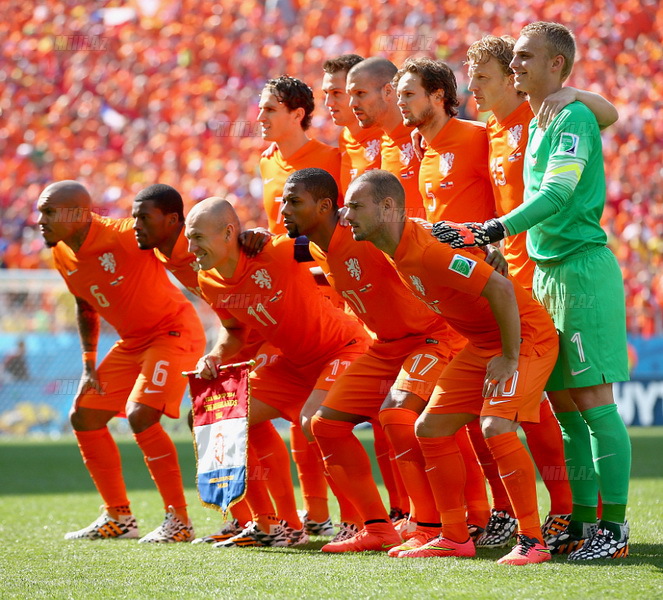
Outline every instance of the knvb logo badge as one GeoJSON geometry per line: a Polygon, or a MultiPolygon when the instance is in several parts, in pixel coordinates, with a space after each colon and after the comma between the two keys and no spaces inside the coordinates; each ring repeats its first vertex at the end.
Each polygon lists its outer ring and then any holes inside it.
{"type": "Polygon", "coordinates": [[[382,35],[378,37],[377,50],[390,52],[401,51],[415,52],[428,51],[432,50],[433,42],[433,36],[429,35],[382,35]]]}
{"type": "Polygon", "coordinates": [[[251,277],[254,281],[260,288],[272,289],[272,281],[271,277],[266,269],[260,269],[255,272],[251,277]]]}
{"type": "Polygon", "coordinates": [[[113,253],[109,252],[102,254],[102,256],[98,257],[101,265],[104,269],[106,271],[114,274],[116,269],[116,262],[113,253]]]}
{"type": "Polygon", "coordinates": [[[344,262],[346,266],[349,273],[352,277],[358,281],[361,279],[361,275],[362,273],[361,268],[359,262],[357,258],[351,258],[344,262]]]}
{"type": "Polygon", "coordinates": [[[380,154],[381,148],[381,139],[372,139],[374,140],[369,140],[364,149],[364,155],[367,160],[372,161],[380,154]]]}
{"type": "Polygon", "coordinates": [[[58,51],[109,51],[109,38],[98,36],[74,35],[72,36],[55,36],[54,50],[58,51]]]}

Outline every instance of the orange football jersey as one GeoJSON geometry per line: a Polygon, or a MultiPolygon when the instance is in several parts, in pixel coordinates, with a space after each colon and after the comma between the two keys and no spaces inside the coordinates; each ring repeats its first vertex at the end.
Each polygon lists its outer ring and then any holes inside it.
{"type": "Polygon", "coordinates": [[[377,336],[380,341],[396,340],[412,335],[419,335],[424,332],[430,332],[432,337],[441,338],[447,326],[442,319],[438,318],[413,296],[401,281],[399,276],[386,256],[371,243],[355,241],[350,227],[337,226],[333,234],[327,253],[311,241],[309,247],[312,255],[325,274],[330,284],[345,300],[355,313],[377,336]]]}
{"type": "Polygon", "coordinates": [[[341,172],[340,177],[341,191],[344,196],[351,181],[366,171],[381,167],[381,148],[383,132],[379,127],[371,127],[367,129],[361,129],[358,135],[354,137],[348,128],[344,126],[339,137],[339,150],[341,154],[341,172]]]}
{"type": "Polygon", "coordinates": [[[426,219],[431,222],[446,220],[457,222],[477,221],[482,222],[495,216],[495,204],[490,181],[488,165],[488,144],[485,126],[481,123],[454,118],[450,119],[426,149],[419,173],[419,188],[426,207],[426,219]]]}
{"type": "Polygon", "coordinates": [[[89,233],[77,253],[61,241],[52,249],[55,266],[63,277],[71,293],[85,300],[109,323],[116,329],[122,339],[130,345],[134,342],[138,345],[159,335],[187,327],[202,327],[193,307],[173,284],[153,253],[138,249],[133,228],[133,218],[113,219],[99,216],[93,213],[89,233]]]}
{"type": "Polygon", "coordinates": [[[263,183],[263,203],[268,222],[268,230],[273,233],[285,233],[286,231],[280,211],[282,204],[283,189],[288,176],[295,171],[306,168],[320,168],[325,170],[333,176],[340,190],[341,189],[340,178],[341,158],[339,150],[316,140],[311,139],[289,158],[285,160],[278,147],[270,157],[262,157],[260,161],[260,170],[263,183]]]}
{"type": "Polygon", "coordinates": [[[259,255],[250,259],[242,253],[232,278],[224,278],[215,270],[199,271],[198,277],[203,296],[222,320],[234,318],[248,327],[255,328],[265,339],[282,351],[289,360],[299,366],[316,363],[325,357],[334,355],[354,340],[367,340],[368,336],[356,319],[333,306],[320,292],[307,267],[294,260],[294,241],[285,235],[278,235],[270,240],[259,255]]]}
{"type": "MultiPolygon", "coordinates": [[[[466,338],[476,350],[491,353],[501,350],[501,336],[499,327],[488,302],[481,294],[488,280],[495,271],[486,263],[481,253],[455,249],[434,239],[426,228],[408,219],[393,260],[402,279],[409,289],[433,311],[445,317],[450,325],[466,338]]],[[[512,281],[520,315],[521,325],[521,354],[528,355],[535,344],[540,347],[554,347],[557,342],[557,333],[549,315],[518,282],[512,281]]]]}
{"type": "MultiPolygon", "coordinates": [[[[487,125],[490,165],[497,215],[502,216],[510,212],[523,202],[524,194],[523,169],[527,143],[529,123],[534,116],[527,101],[523,101],[521,105],[506,118],[502,123],[498,122],[494,115],[489,118],[487,125]]],[[[505,238],[503,253],[509,264],[510,275],[519,281],[525,287],[531,290],[534,271],[534,262],[530,260],[526,247],[526,231],[517,235],[505,238]]]]}
{"type": "MultiPolygon", "coordinates": [[[[184,287],[197,296],[202,297],[202,293],[198,283],[198,265],[193,254],[188,251],[188,243],[183,228],[169,258],[156,249],[154,249],[155,256],[180,282],[184,287]]],[[[244,345],[238,354],[233,357],[236,361],[248,360],[254,357],[264,340],[254,329],[250,329],[244,345]]]]}
{"type": "Polygon", "coordinates": [[[397,177],[405,189],[406,215],[412,218],[425,218],[424,204],[419,189],[418,181],[420,165],[420,161],[414,152],[411,136],[412,128],[407,127],[401,123],[394,131],[384,134],[382,141],[381,157],[381,168],[388,171],[397,177]]]}

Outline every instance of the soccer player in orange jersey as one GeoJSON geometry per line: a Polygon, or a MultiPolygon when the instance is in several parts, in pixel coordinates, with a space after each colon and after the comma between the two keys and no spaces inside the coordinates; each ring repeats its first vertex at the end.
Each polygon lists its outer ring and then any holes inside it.
{"type": "Polygon", "coordinates": [[[104,502],[105,511],[100,518],[86,528],[65,535],[65,539],[139,538],[137,525],[129,506],[118,449],[106,425],[116,415],[126,415],[136,441],[143,452],[148,469],[163,499],[167,514],[162,525],[142,538],[141,542],[168,542],[191,541],[195,535],[187,513],[181,474],[175,446],[159,422],[163,414],[177,419],[186,383],[180,372],[192,369],[205,345],[204,330],[193,307],[169,281],[167,275],[152,253],[144,253],[137,247],[131,219],[108,219],[90,212],[91,199],[86,189],[74,180],[50,184],[40,195],[38,203],[40,229],[47,245],[52,248],[55,265],[76,299],[78,327],[83,348],[84,369],[79,390],[74,400],[70,417],[84,462],[104,502]],[[121,338],[97,368],[96,354],[99,331],[99,315],[115,327],[121,338]],[[77,209],[83,218],[71,222],[71,209],[77,209]]]}
{"type": "MultiPolygon", "coordinates": [[[[335,308],[322,295],[305,267],[294,259],[294,241],[285,236],[272,237],[259,255],[250,259],[240,251],[238,240],[240,225],[236,213],[228,202],[219,198],[209,198],[195,206],[187,217],[185,233],[200,268],[198,277],[203,296],[223,322],[219,337],[213,349],[199,361],[198,370],[204,378],[216,376],[216,366],[228,361],[242,345],[248,327],[255,327],[265,339],[280,350],[279,357],[251,374],[250,425],[249,440],[261,423],[279,417],[283,417],[308,429],[310,418],[339,374],[369,346],[369,337],[356,320],[335,308]]],[[[263,480],[248,481],[247,498],[255,520],[240,535],[220,543],[220,548],[243,544],[246,539],[265,545],[296,545],[305,539],[303,529],[295,530],[294,522],[299,523],[298,514],[283,516],[287,523],[277,521],[263,480]]],[[[258,459],[249,444],[249,466],[257,466],[258,459]]],[[[341,511],[355,508],[341,505],[341,511]]],[[[335,490],[340,503],[343,498],[335,490]]]]}
{"type": "MultiPolygon", "coordinates": [[[[342,197],[350,182],[365,171],[375,168],[380,168],[383,130],[377,126],[363,128],[356,119],[349,101],[349,96],[346,90],[347,74],[350,69],[363,60],[358,54],[346,54],[327,60],[323,65],[324,74],[322,85],[326,105],[334,123],[343,128],[339,137],[339,150],[341,154],[340,192],[342,197]]],[[[395,463],[395,455],[378,423],[373,421],[376,456],[384,484],[388,491],[390,502],[390,517],[395,521],[403,519],[409,512],[407,494],[395,463]]]]}
{"type": "Polygon", "coordinates": [[[520,421],[538,421],[541,394],[557,358],[558,346],[556,331],[550,317],[522,286],[493,271],[479,254],[455,251],[431,238],[430,231],[404,216],[404,193],[399,181],[393,175],[381,170],[374,170],[361,176],[350,186],[346,200],[347,214],[355,239],[370,241],[391,258],[402,279],[414,294],[468,339],[468,344],[443,371],[430,402],[416,424],[416,431],[426,462],[427,472],[443,523],[442,535],[418,548],[401,552],[398,557],[455,556],[475,556],[475,547],[468,535],[463,494],[464,470],[461,455],[453,436],[460,427],[480,416],[482,430],[508,492],[518,521],[518,545],[498,563],[520,565],[550,560],[550,553],[541,536],[533,463],[516,433],[520,421]]]}
{"type": "MultiPolygon", "coordinates": [[[[309,167],[318,167],[329,171],[340,183],[341,156],[339,150],[307,136],[314,106],[313,92],[303,81],[287,76],[282,76],[267,82],[260,97],[258,121],[262,124],[262,139],[273,142],[275,149],[260,159],[260,169],[263,180],[263,199],[269,231],[273,233],[285,233],[280,214],[283,186],[288,175],[298,169],[309,167]]],[[[296,426],[291,427],[291,445],[303,490],[307,522],[313,530],[330,518],[327,503],[327,488],[322,465],[317,458],[317,450],[312,448],[296,426]]],[[[342,306],[342,302],[334,296],[321,275],[313,273],[324,284],[323,292],[336,306],[342,306]]],[[[297,249],[305,255],[302,260],[309,259],[306,240],[298,240],[297,249]]]]}
{"type": "Polygon", "coordinates": [[[395,89],[392,84],[392,79],[398,70],[394,64],[382,57],[371,57],[357,64],[347,74],[347,90],[350,96],[350,105],[361,127],[365,129],[380,127],[384,132],[381,149],[381,168],[389,171],[399,178],[406,191],[406,206],[409,217],[426,218],[422,196],[419,192],[418,179],[420,161],[414,151],[409,128],[405,126],[396,102],[395,89]]]}
{"type": "MultiPolygon", "coordinates": [[[[133,227],[139,248],[153,251],[158,260],[193,294],[202,297],[197,277],[198,265],[193,254],[188,251],[188,243],[184,235],[183,201],[179,192],[170,186],[156,183],[140,191],[135,198],[132,206],[133,227]]],[[[282,494],[281,490],[286,489],[282,482],[283,478],[290,480],[290,464],[286,445],[270,421],[261,425],[259,435],[254,436],[252,441],[260,457],[266,457],[260,464],[269,475],[267,483],[279,511],[287,514],[295,499],[282,494]]],[[[232,505],[233,520],[223,524],[218,532],[196,539],[194,543],[203,542],[214,543],[226,540],[242,531],[244,524],[251,520],[252,516],[247,501],[242,501],[232,505]]],[[[253,328],[247,336],[246,343],[233,358],[234,363],[255,359],[259,367],[273,359],[277,353],[276,349],[264,344],[264,339],[253,328]]],[[[242,250],[248,252],[251,232],[242,232],[242,250]]],[[[189,417],[189,427],[193,427],[191,411],[189,417]]]]}
{"type": "Polygon", "coordinates": [[[365,452],[352,431],[356,424],[370,419],[379,420],[396,453],[398,466],[410,497],[416,531],[410,532],[411,542],[430,539],[439,533],[441,523],[424,469],[424,462],[414,434],[414,422],[423,409],[449,356],[446,323],[411,295],[384,254],[372,245],[354,241],[350,228],[339,225],[338,189],[332,177],[322,169],[303,169],[291,175],[285,184],[282,214],[290,237],[306,236],[310,242],[311,253],[335,289],[377,338],[369,352],[358,358],[336,382],[324,401],[322,412],[315,417],[314,434],[324,456],[327,469],[339,486],[343,488],[362,515],[364,529],[351,539],[335,541],[323,547],[324,552],[386,550],[400,543],[379,496],[365,452]]]}
{"type": "Polygon", "coordinates": [[[325,61],[323,68],[325,73],[323,77],[322,88],[325,98],[324,104],[328,109],[334,124],[343,128],[339,137],[339,149],[341,156],[340,190],[342,196],[349,184],[354,178],[366,171],[375,168],[380,168],[381,160],[381,147],[383,132],[378,126],[363,128],[354,116],[346,89],[347,74],[350,69],[363,60],[361,56],[354,54],[346,54],[325,61]]]}
{"type": "MultiPolygon", "coordinates": [[[[524,93],[515,89],[513,72],[510,66],[516,41],[510,37],[486,36],[469,47],[467,55],[469,86],[479,110],[493,112],[487,123],[491,177],[498,217],[503,216],[522,204],[524,193],[523,170],[530,122],[534,115],[524,93]]],[[[550,512],[543,526],[544,538],[553,552],[573,550],[573,545],[564,544],[564,535],[570,520],[572,507],[571,490],[567,479],[558,475],[567,472],[560,427],[552,412],[548,399],[544,397],[541,406],[541,422],[523,424],[523,429],[527,435],[528,445],[550,494],[551,502],[550,512]]],[[[565,87],[546,98],[539,113],[539,125],[543,128],[565,106],[577,100],[586,104],[595,115],[601,129],[615,122],[618,116],[615,107],[599,95],[569,87],[565,87]]],[[[477,540],[477,546],[495,546],[508,543],[509,529],[515,528],[515,520],[511,519],[509,502],[496,470],[482,460],[485,469],[494,471],[492,477],[488,475],[495,500],[493,514],[484,535],[477,540]]],[[[529,257],[526,247],[526,232],[504,239],[504,254],[509,264],[509,274],[531,292],[535,264],[529,257]]],[[[558,418],[565,419],[564,413],[558,418]]]]}
{"type": "Polygon", "coordinates": [[[260,96],[258,120],[261,125],[262,138],[266,141],[274,142],[276,146],[274,152],[267,157],[263,156],[260,161],[260,170],[263,181],[263,199],[269,230],[274,233],[285,233],[280,214],[283,186],[288,175],[298,169],[309,167],[317,167],[327,170],[339,181],[341,160],[339,150],[307,136],[307,131],[310,127],[314,104],[313,92],[303,81],[287,76],[282,76],[268,81],[260,96]]]}
{"type": "Polygon", "coordinates": [[[458,104],[456,79],[450,68],[442,61],[423,57],[408,59],[394,77],[399,107],[405,126],[417,128],[428,144],[419,171],[418,185],[426,208],[426,219],[431,222],[443,219],[452,219],[451,215],[464,217],[468,214],[492,217],[495,212],[488,168],[488,148],[485,126],[481,123],[457,119],[457,108],[458,104]]]}

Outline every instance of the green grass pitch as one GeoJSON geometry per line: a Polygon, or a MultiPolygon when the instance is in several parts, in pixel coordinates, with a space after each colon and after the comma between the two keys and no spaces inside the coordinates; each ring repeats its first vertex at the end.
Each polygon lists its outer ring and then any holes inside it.
{"type": "MultiPolygon", "coordinates": [[[[569,563],[563,555],[546,564],[523,567],[503,567],[494,563],[506,550],[481,550],[475,559],[392,559],[383,554],[325,555],[319,552],[325,538],[313,538],[310,544],[301,548],[261,548],[222,550],[206,545],[138,545],[135,540],[64,541],[63,533],[86,525],[97,517],[100,500],[82,463],[73,436],[58,440],[0,440],[0,599],[178,598],[354,598],[419,598],[562,599],[663,598],[663,477],[663,429],[630,429],[633,443],[633,468],[628,516],[631,523],[631,555],[627,559],[586,564],[569,563]]],[[[119,442],[130,498],[143,534],[162,522],[163,509],[134,440],[126,439],[119,442]]],[[[195,493],[193,452],[190,439],[181,435],[177,440],[193,522],[199,535],[211,532],[219,527],[220,515],[201,506],[195,493]]],[[[539,482],[541,513],[545,512],[547,500],[544,489],[539,482]]],[[[361,439],[370,444],[370,432],[360,431],[361,439]]]]}

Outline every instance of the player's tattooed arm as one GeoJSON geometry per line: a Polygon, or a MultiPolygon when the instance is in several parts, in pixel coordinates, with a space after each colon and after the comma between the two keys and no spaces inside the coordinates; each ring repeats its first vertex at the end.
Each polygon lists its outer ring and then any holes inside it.
{"type": "Polygon", "coordinates": [[[78,329],[83,353],[83,372],[76,397],[73,402],[77,404],[81,396],[90,390],[96,390],[99,394],[103,393],[102,386],[98,378],[96,367],[96,354],[99,336],[100,321],[97,311],[84,299],[76,297],[76,313],[78,329]]]}
{"type": "Polygon", "coordinates": [[[79,333],[82,348],[84,352],[96,352],[99,336],[99,316],[96,310],[84,299],[76,297],[76,314],[79,333]]]}
{"type": "Polygon", "coordinates": [[[250,329],[235,319],[224,319],[220,328],[217,340],[213,348],[205,355],[199,359],[195,369],[203,379],[212,379],[216,377],[218,373],[218,366],[226,363],[242,349],[250,329]]]}

